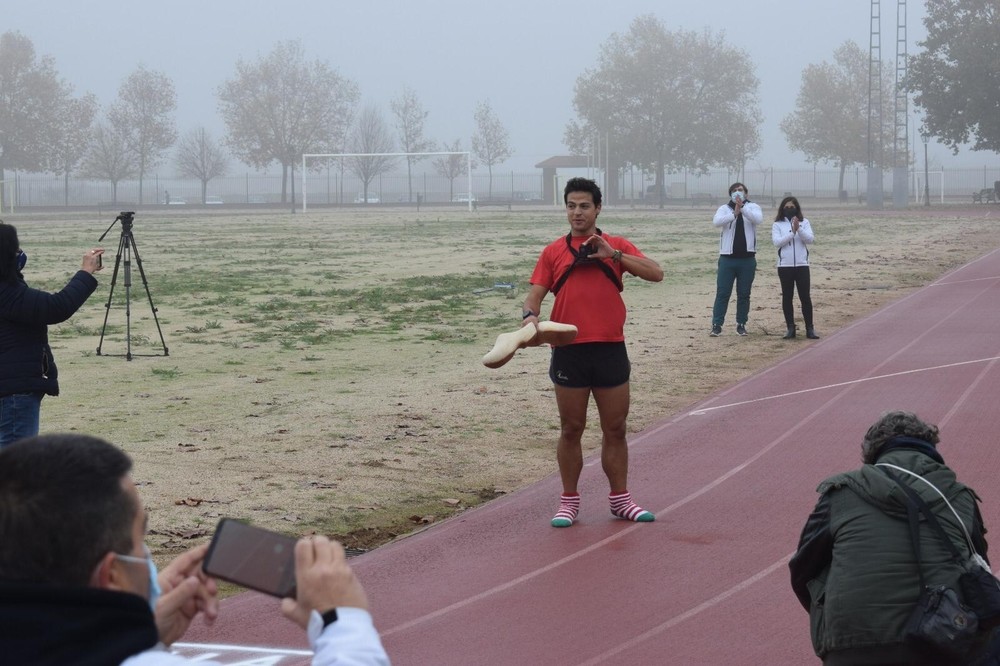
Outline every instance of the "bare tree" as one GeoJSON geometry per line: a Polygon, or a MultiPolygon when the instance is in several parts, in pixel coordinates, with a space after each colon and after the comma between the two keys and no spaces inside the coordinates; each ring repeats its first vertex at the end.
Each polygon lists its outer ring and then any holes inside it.
{"type": "MultiPolygon", "coordinates": [[[[734,45],[738,42],[710,32],[668,31],[656,16],[646,15],[635,18],[625,34],[613,34],[601,48],[597,68],[586,70],[576,81],[573,104],[581,121],[567,127],[566,143],[580,154],[587,154],[596,137],[613,154],[600,156],[612,172],[628,163],[656,174],[656,186],[662,197],[665,173],[688,169],[703,171],[719,164],[738,168],[759,149],[760,110],[757,94],[758,84],[751,56],[734,45]]],[[[609,199],[614,200],[616,178],[608,173],[609,199]]]]}
{"type": "Polygon", "coordinates": [[[472,150],[483,164],[487,166],[489,174],[489,197],[492,198],[492,172],[493,166],[504,162],[513,154],[509,144],[509,134],[494,113],[488,100],[478,104],[475,114],[476,131],[472,139],[472,150]]]}
{"type": "Polygon", "coordinates": [[[164,152],[175,142],[177,135],[173,115],[176,108],[176,95],[172,81],[163,73],[145,69],[142,65],[128,76],[119,89],[118,99],[108,112],[108,118],[120,134],[126,138],[129,148],[134,152],[139,180],[139,203],[143,202],[143,178],[147,172],[161,163],[164,152]]]}
{"type": "Polygon", "coordinates": [[[203,205],[206,201],[207,185],[213,179],[225,175],[228,167],[228,160],[225,152],[220,144],[214,140],[203,127],[192,130],[183,137],[178,144],[175,156],[175,164],[179,174],[185,177],[198,179],[201,183],[201,201],[203,205]]]}
{"type": "Polygon", "coordinates": [[[98,109],[97,99],[89,94],[82,97],[68,100],[61,110],[57,123],[53,149],[53,160],[49,169],[55,173],[62,173],[64,180],[64,204],[69,205],[69,178],[71,173],[82,160],[91,144],[94,122],[98,109]]]}
{"type": "MultiPolygon", "coordinates": [[[[432,151],[434,147],[434,141],[423,138],[424,123],[428,115],[413,90],[405,87],[400,97],[391,101],[390,106],[396,120],[396,127],[403,152],[411,153],[432,151]]],[[[423,158],[413,156],[407,156],[408,201],[413,202],[412,171],[412,165],[423,158]]]]}
{"type": "Polygon", "coordinates": [[[287,185],[290,174],[292,183],[292,197],[294,205],[294,172],[296,164],[306,152],[324,153],[337,151],[341,148],[352,111],[358,100],[357,85],[342,77],[326,63],[320,61],[306,62],[301,44],[296,41],[278,43],[272,52],[252,64],[239,60],[236,66],[236,75],[221,86],[218,92],[220,110],[228,128],[226,143],[234,155],[248,164],[262,168],[277,160],[282,166],[282,201],[287,202],[287,185]]]}
{"type": "MultiPolygon", "coordinates": [[[[454,189],[453,184],[455,179],[459,177],[468,175],[471,161],[471,167],[475,168],[477,163],[467,159],[465,155],[455,155],[447,155],[439,157],[432,162],[436,172],[449,180],[449,200],[454,199],[454,189]]],[[[444,143],[443,152],[464,152],[461,143],[461,139],[456,139],[452,144],[444,143]]]]}
{"type": "MultiPolygon", "coordinates": [[[[360,113],[350,133],[349,143],[351,152],[358,153],[386,153],[395,151],[395,145],[390,130],[377,106],[369,103],[360,113]]],[[[363,200],[367,205],[370,182],[377,176],[390,170],[396,162],[395,158],[376,155],[348,158],[348,168],[363,182],[363,200]]]]}
{"type": "MultiPolygon", "coordinates": [[[[869,53],[853,41],[847,41],[834,52],[834,63],[813,64],[806,67],[803,73],[794,111],[783,119],[780,126],[790,147],[804,153],[812,162],[834,162],[840,168],[838,191],[843,191],[845,170],[850,166],[867,164],[869,151],[868,133],[869,53]]],[[[881,82],[883,99],[892,99],[894,95],[894,73],[891,65],[882,63],[881,82]]],[[[883,114],[881,137],[875,136],[872,140],[891,143],[894,132],[894,119],[892,114],[883,114]]],[[[882,155],[882,163],[891,164],[892,155],[882,155]]],[[[875,127],[873,133],[879,132],[879,128],[875,127]]]]}
{"type": "Polygon", "coordinates": [[[121,180],[135,176],[138,170],[136,155],[130,148],[127,137],[109,122],[105,121],[98,124],[94,130],[91,145],[81,164],[81,174],[89,178],[110,180],[112,187],[112,199],[117,203],[117,185],[121,180]]]}
{"type": "Polygon", "coordinates": [[[41,171],[54,161],[53,149],[56,142],[53,133],[71,95],[72,88],[58,77],[52,57],[36,58],[34,46],[30,39],[18,32],[5,32],[0,37],[0,180],[5,169],[20,169],[30,171],[41,171]]]}

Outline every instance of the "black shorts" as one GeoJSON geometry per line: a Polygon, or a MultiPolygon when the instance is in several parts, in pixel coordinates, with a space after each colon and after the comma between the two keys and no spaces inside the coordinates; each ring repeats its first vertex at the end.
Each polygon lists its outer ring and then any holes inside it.
{"type": "Polygon", "coordinates": [[[550,378],[555,384],[570,388],[609,388],[619,386],[628,382],[630,377],[630,363],[624,342],[594,342],[553,347],[549,373],[550,378]]]}

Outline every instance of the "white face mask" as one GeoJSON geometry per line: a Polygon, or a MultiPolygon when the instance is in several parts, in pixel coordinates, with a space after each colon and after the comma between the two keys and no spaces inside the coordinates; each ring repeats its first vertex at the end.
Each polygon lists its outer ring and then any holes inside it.
{"type": "Polygon", "coordinates": [[[737,203],[745,200],[745,194],[741,191],[737,190],[732,193],[731,198],[734,203],[737,203]]]}
{"type": "Polygon", "coordinates": [[[155,613],[156,604],[160,596],[162,591],[158,581],[158,570],[149,550],[147,546],[143,546],[147,557],[141,558],[129,555],[115,553],[115,557],[124,561],[139,564],[143,564],[147,566],[149,575],[149,584],[148,599],[151,610],[155,613]]]}

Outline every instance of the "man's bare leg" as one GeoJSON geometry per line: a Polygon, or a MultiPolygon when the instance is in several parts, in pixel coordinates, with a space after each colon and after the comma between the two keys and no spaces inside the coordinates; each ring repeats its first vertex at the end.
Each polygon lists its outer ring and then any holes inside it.
{"type": "Polygon", "coordinates": [[[569,527],[575,522],[578,513],[580,501],[578,485],[583,466],[581,440],[586,424],[586,417],[590,394],[590,388],[568,388],[555,385],[555,391],[560,420],[560,434],[557,446],[557,458],[563,489],[560,501],[560,508],[551,522],[554,527],[569,527]]]}
{"type": "Polygon", "coordinates": [[[652,522],[656,517],[638,505],[633,501],[627,485],[628,475],[628,451],[626,431],[626,425],[630,402],[629,384],[627,382],[617,387],[592,389],[600,417],[602,432],[602,467],[609,481],[610,489],[609,500],[611,511],[615,516],[638,522],[652,522]]]}

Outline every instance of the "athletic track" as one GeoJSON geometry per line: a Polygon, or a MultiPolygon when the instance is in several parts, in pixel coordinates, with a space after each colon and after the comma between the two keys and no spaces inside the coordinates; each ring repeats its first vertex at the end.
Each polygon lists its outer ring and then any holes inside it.
{"type": "MultiPolygon", "coordinates": [[[[631,491],[658,519],[650,525],[615,520],[607,510],[607,486],[597,458],[588,458],[581,485],[583,504],[579,523],[566,530],[548,526],[561,488],[555,474],[534,485],[351,560],[369,595],[373,614],[393,663],[398,666],[656,664],[816,664],[809,641],[808,616],[789,589],[787,566],[801,528],[816,499],[815,488],[822,477],[859,466],[860,441],[868,425],[887,409],[909,409],[941,427],[943,457],[982,496],[986,524],[1000,534],[1000,493],[997,489],[1000,371],[1000,250],[995,250],[881,310],[816,342],[790,341],[800,352],[630,438],[631,491]]],[[[301,631],[278,616],[278,602],[249,592],[223,601],[218,624],[209,631],[197,622],[176,651],[188,655],[210,655],[226,664],[308,664],[308,647],[301,631]]],[[[741,339],[727,331],[717,344],[755,344],[754,336],[741,339]]]]}

